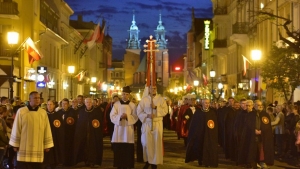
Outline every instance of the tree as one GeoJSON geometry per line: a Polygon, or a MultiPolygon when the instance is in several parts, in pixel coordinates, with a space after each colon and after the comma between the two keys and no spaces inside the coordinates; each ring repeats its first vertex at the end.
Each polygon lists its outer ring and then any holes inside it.
{"type": "Polygon", "coordinates": [[[268,87],[271,87],[278,90],[278,91],[283,93],[286,101],[291,101],[293,97],[293,92],[295,88],[299,85],[300,85],[300,69],[299,65],[300,61],[300,56],[298,56],[293,48],[288,46],[286,47],[279,47],[275,45],[274,45],[271,50],[269,55],[267,56],[266,60],[262,65],[262,71],[261,75],[263,78],[265,83],[267,83],[268,87]]]}
{"type": "Polygon", "coordinates": [[[264,80],[269,86],[274,88],[282,92],[283,92],[286,101],[291,101],[293,97],[293,92],[296,87],[300,85],[300,52],[300,29],[296,30],[288,26],[292,23],[292,20],[273,14],[272,11],[268,11],[268,9],[261,10],[252,12],[257,17],[257,21],[256,25],[266,20],[283,20],[283,24],[278,24],[278,22],[273,22],[279,27],[283,27],[285,32],[288,37],[284,37],[279,30],[279,37],[280,41],[278,41],[276,45],[273,46],[268,57],[263,65],[262,70],[262,76],[264,80]]]}

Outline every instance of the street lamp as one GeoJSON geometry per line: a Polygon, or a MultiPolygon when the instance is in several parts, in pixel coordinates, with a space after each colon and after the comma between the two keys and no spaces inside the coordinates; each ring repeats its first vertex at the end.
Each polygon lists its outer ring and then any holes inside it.
{"type": "Polygon", "coordinates": [[[92,83],[96,83],[97,79],[96,77],[91,77],[91,81],[92,83]]]}
{"type": "Polygon", "coordinates": [[[198,95],[198,91],[199,81],[198,80],[194,80],[193,83],[196,89],[196,93],[197,91],[196,95],[198,95]]]}
{"type": "Polygon", "coordinates": [[[257,97],[258,93],[258,84],[257,69],[256,62],[260,60],[261,58],[262,53],[261,52],[260,50],[254,49],[256,50],[252,50],[251,53],[251,57],[254,62],[255,74],[255,89],[254,87],[255,91],[255,94],[257,97]]]}
{"type": "Polygon", "coordinates": [[[72,100],[73,89],[73,85],[71,84],[73,84],[72,79],[73,79],[72,75],[74,74],[75,70],[75,66],[68,66],[68,73],[71,74],[71,81],[70,94],[72,100]]]}
{"type": "MultiPolygon", "coordinates": [[[[8,32],[7,35],[8,44],[9,44],[11,48],[15,45],[18,44],[19,37],[19,33],[12,31],[10,32],[8,32]]],[[[10,99],[13,99],[13,92],[14,94],[13,85],[14,79],[13,75],[14,67],[14,56],[12,51],[11,53],[11,76],[9,80],[10,86],[10,99]]]]}
{"type": "Polygon", "coordinates": [[[218,83],[218,90],[219,88],[218,96],[216,98],[218,102],[223,93],[223,85],[220,81],[220,83],[218,83]]]}
{"type": "Polygon", "coordinates": [[[216,75],[216,74],[215,70],[211,69],[210,72],[210,76],[212,80],[212,88],[211,92],[213,97],[211,98],[214,99],[214,94],[213,89],[214,91],[213,86],[213,80],[216,75]]]}

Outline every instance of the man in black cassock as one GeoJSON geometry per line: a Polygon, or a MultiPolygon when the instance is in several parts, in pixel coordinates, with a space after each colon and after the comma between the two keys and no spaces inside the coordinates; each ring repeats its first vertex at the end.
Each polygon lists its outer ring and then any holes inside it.
{"type": "Polygon", "coordinates": [[[240,164],[240,159],[238,155],[240,151],[241,147],[240,146],[241,137],[244,125],[245,117],[247,113],[246,99],[241,99],[240,102],[240,109],[238,110],[234,124],[234,143],[236,147],[235,151],[236,165],[245,165],[241,163],[240,164]]]}
{"type": "Polygon", "coordinates": [[[221,147],[224,148],[224,117],[226,113],[226,102],[224,99],[222,102],[221,100],[220,107],[215,111],[217,112],[218,124],[218,142],[221,147]]]}
{"type": "Polygon", "coordinates": [[[69,100],[66,98],[65,98],[61,101],[62,105],[62,109],[61,109],[57,112],[62,116],[65,133],[64,140],[64,158],[65,160],[64,165],[66,166],[70,166],[74,165],[74,156],[73,158],[74,152],[74,138],[75,130],[77,119],[78,118],[77,111],[70,107],[69,100]]]}
{"type": "Polygon", "coordinates": [[[101,113],[92,106],[92,98],[85,98],[85,107],[80,109],[79,110],[78,119],[75,132],[74,149],[74,153],[75,163],[78,163],[84,161],[87,166],[93,167],[96,165],[102,165],[103,147],[103,121],[101,113]]]}
{"type": "Polygon", "coordinates": [[[210,99],[202,99],[202,109],[196,109],[196,111],[191,122],[189,130],[188,141],[186,153],[185,163],[197,160],[199,165],[203,165],[207,167],[218,167],[218,133],[217,116],[215,110],[209,107],[210,103],[210,99]]]}
{"type": "Polygon", "coordinates": [[[266,164],[270,165],[274,165],[274,150],[273,143],[272,130],[270,118],[267,113],[263,111],[262,103],[259,101],[257,101],[258,112],[253,109],[253,101],[248,99],[246,103],[247,107],[247,113],[245,116],[243,131],[242,131],[240,143],[240,147],[238,155],[239,158],[238,161],[239,164],[246,164],[251,165],[252,168],[257,168],[257,164],[258,164],[265,168],[267,167],[266,164]]]}
{"type": "Polygon", "coordinates": [[[51,129],[54,145],[54,147],[50,148],[50,151],[46,153],[45,152],[44,162],[43,162],[45,167],[50,167],[51,169],[55,169],[57,165],[63,164],[64,162],[64,128],[63,119],[61,115],[57,112],[55,112],[55,105],[54,101],[50,100],[47,103],[47,113],[51,129]]]}
{"type": "MultiPolygon", "coordinates": [[[[236,146],[234,143],[234,124],[236,117],[238,111],[236,110],[232,104],[231,105],[227,107],[226,111],[227,111],[224,118],[224,133],[225,131],[224,137],[225,135],[224,143],[224,147],[225,157],[226,159],[230,159],[233,161],[235,161],[235,150],[236,146]]],[[[235,102],[236,102],[234,99],[232,100],[235,102]]]]}

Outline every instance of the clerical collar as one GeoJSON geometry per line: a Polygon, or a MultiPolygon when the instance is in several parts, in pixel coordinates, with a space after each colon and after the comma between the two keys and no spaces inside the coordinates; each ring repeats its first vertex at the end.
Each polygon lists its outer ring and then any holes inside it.
{"type": "Polygon", "coordinates": [[[210,108],[206,109],[201,108],[203,112],[208,112],[210,110],[208,109],[210,108]]]}
{"type": "Polygon", "coordinates": [[[75,110],[77,110],[79,108],[77,107],[71,107],[75,110]]]}
{"type": "Polygon", "coordinates": [[[78,104],[77,107],[82,107],[83,105],[82,104],[78,104]]]}
{"type": "Polygon", "coordinates": [[[38,111],[39,107],[38,106],[34,108],[29,105],[27,106],[30,112],[31,111],[38,111]]]}
{"type": "Polygon", "coordinates": [[[125,101],[124,100],[120,100],[120,103],[123,104],[129,104],[131,102],[129,100],[125,101]]]}
{"type": "Polygon", "coordinates": [[[55,112],[56,111],[49,112],[51,111],[47,111],[47,114],[54,114],[55,112]]]}
{"type": "Polygon", "coordinates": [[[92,105],[91,109],[88,110],[86,106],[85,109],[86,112],[91,112],[95,109],[94,108],[92,105]]]}
{"type": "Polygon", "coordinates": [[[68,110],[66,110],[62,108],[62,112],[63,110],[65,112],[69,110],[69,108],[66,109],[68,110]]]}

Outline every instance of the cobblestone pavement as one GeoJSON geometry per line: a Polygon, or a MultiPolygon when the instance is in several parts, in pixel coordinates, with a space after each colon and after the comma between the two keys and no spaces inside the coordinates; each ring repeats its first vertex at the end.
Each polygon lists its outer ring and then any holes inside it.
{"type": "MultiPolygon", "coordinates": [[[[165,152],[164,159],[164,165],[158,165],[158,169],[195,169],[206,168],[204,167],[200,167],[197,162],[189,163],[184,163],[185,154],[185,150],[183,140],[177,140],[177,137],[174,131],[164,130],[164,148],[165,152]]],[[[104,137],[104,148],[103,161],[102,166],[95,166],[95,168],[114,169],[113,164],[113,152],[111,151],[109,139],[108,137],[104,137]]],[[[220,147],[219,160],[219,165],[218,169],[239,169],[240,167],[234,166],[232,162],[225,159],[220,147]]],[[[272,169],[295,169],[298,167],[294,167],[294,161],[292,160],[285,162],[275,160],[275,165],[269,167],[272,169]]],[[[85,167],[83,163],[80,163],[73,167],[59,167],[59,169],[68,169],[73,168],[87,169],[90,167],[85,167]]],[[[145,163],[141,163],[135,162],[135,169],[142,169],[145,163]]]]}

